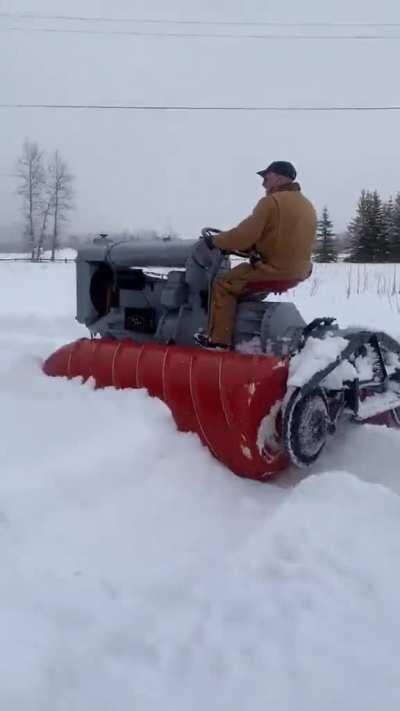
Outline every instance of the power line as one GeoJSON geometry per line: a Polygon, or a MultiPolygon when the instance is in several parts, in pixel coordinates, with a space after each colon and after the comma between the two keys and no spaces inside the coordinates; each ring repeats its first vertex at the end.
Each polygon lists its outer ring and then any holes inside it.
{"type": "Polygon", "coordinates": [[[194,19],[190,20],[176,19],[135,18],[129,17],[121,17],[97,16],[97,17],[66,15],[44,15],[32,13],[23,13],[1,12],[0,18],[5,18],[22,20],[29,19],[37,20],[89,22],[100,23],[124,23],[147,24],[182,25],[238,26],[257,26],[280,27],[400,27],[400,23],[392,22],[383,23],[381,22],[321,22],[316,21],[308,22],[298,22],[276,21],[252,20],[247,21],[241,20],[234,20],[230,21],[222,20],[204,20],[194,19]]]}
{"type": "Polygon", "coordinates": [[[350,40],[354,41],[399,40],[400,35],[391,35],[387,34],[379,35],[313,35],[291,34],[245,34],[211,33],[165,32],[156,32],[113,30],[93,30],[42,28],[33,27],[29,28],[17,27],[10,27],[6,28],[1,28],[0,32],[41,33],[55,34],[59,33],[66,34],[75,34],[99,36],[121,36],[163,38],[187,38],[194,39],[198,38],[217,39],[240,39],[286,41],[291,40],[315,41],[350,40]]]}
{"type": "Polygon", "coordinates": [[[27,109],[60,110],[91,110],[146,111],[171,111],[200,112],[216,112],[220,111],[225,112],[231,111],[236,112],[368,112],[389,111],[394,112],[400,111],[400,105],[350,106],[337,106],[333,105],[323,106],[232,106],[218,106],[170,105],[127,105],[117,104],[113,105],[99,104],[54,104],[0,103],[0,109],[27,109]]]}

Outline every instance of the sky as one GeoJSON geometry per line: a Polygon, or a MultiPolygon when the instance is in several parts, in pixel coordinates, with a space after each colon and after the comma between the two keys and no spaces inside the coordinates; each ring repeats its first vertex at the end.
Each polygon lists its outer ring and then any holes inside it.
{"type": "MultiPolygon", "coordinates": [[[[284,4],[261,0],[159,0],[103,0],[0,0],[0,99],[0,103],[104,104],[246,106],[400,105],[396,74],[400,59],[400,39],[357,41],[349,39],[302,40],[282,39],[152,37],[122,34],[127,31],[223,34],[371,34],[400,35],[400,27],[293,27],[158,24],[125,22],[92,22],[4,17],[1,13],[219,22],[346,23],[400,23],[400,6],[397,1],[343,0],[328,3],[317,0],[285,0],[284,4]],[[58,31],[63,29],[87,31],[91,34],[58,31]],[[30,31],[47,28],[58,32],[30,31]]],[[[36,140],[49,152],[58,149],[75,175],[76,205],[67,230],[96,232],[146,228],[174,230],[187,239],[196,237],[205,224],[228,229],[248,214],[263,193],[257,172],[274,160],[293,160],[304,192],[320,211],[327,204],[337,232],[343,230],[353,215],[360,189],[377,189],[386,197],[400,189],[399,112],[220,112],[55,110],[0,108],[0,225],[15,224],[20,218],[14,171],[25,138],[36,140]]]]}

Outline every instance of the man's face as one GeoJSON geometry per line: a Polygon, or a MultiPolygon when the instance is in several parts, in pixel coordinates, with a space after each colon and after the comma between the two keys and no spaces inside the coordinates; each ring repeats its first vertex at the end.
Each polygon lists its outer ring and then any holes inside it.
{"type": "Polygon", "coordinates": [[[263,181],[263,185],[265,189],[267,194],[272,190],[287,184],[291,182],[288,178],[279,174],[275,173],[271,171],[264,175],[263,181]]]}
{"type": "Polygon", "coordinates": [[[263,187],[265,188],[266,192],[267,193],[272,189],[277,186],[281,177],[277,174],[273,172],[268,172],[268,173],[264,175],[263,182],[263,187]]]}

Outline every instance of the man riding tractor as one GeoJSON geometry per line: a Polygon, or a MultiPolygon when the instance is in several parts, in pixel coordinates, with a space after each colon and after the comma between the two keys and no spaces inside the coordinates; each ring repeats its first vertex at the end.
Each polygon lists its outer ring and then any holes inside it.
{"type": "Polygon", "coordinates": [[[264,286],[271,281],[268,291],[274,291],[274,282],[291,281],[302,281],[311,274],[311,257],[317,222],[315,210],[310,201],[302,195],[299,183],[295,182],[296,170],[291,163],[284,161],[276,161],[258,173],[263,179],[266,196],[260,199],[250,216],[243,220],[237,227],[214,236],[207,235],[205,239],[210,250],[216,247],[226,252],[242,252],[250,257],[250,263],[242,263],[225,273],[214,281],[212,292],[208,328],[208,333],[197,333],[195,339],[202,347],[226,350],[231,347],[232,336],[238,297],[262,281],[264,286]]]}

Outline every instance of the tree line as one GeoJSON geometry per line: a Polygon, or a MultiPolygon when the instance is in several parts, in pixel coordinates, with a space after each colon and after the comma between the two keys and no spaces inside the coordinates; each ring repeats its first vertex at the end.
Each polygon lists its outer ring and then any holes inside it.
{"type": "Polygon", "coordinates": [[[354,262],[400,262],[400,192],[386,201],[381,197],[377,190],[372,191],[362,190],[357,205],[356,214],[347,227],[346,233],[341,243],[336,237],[327,207],[323,209],[321,217],[318,221],[317,236],[314,253],[314,260],[324,262],[338,261],[339,246],[343,248],[345,261],[354,262]]]}
{"type": "Polygon", "coordinates": [[[21,198],[21,207],[24,223],[24,233],[32,261],[39,261],[45,248],[49,245],[51,252],[51,259],[54,260],[56,251],[59,245],[59,240],[62,223],[67,219],[67,214],[73,207],[73,186],[74,176],[69,172],[67,164],[56,149],[49,157],[36,141],[25,140],[22,151],[17,163],[18,194],[21,198]]]}
{"type": "Polygon", "coordinates": [[[394,198],[384,201],[377,191],[367,191],[363,190],[360,196],[357,207],[357,214],[348,227],[349,243],[349,261],[364,262],[400,262],[400,193],[396,194],[394,198]]]}
{"type": "MultiPolygon", "coordinates": [[[[17,163],[18,193],[21,198],[21,205],[26,243],[33,261],[39,261],[45,248],[50,248],[52,261],[58,248],[62,223],[66,221],[68,214],[73,208],[73,176],[57,149],[49,157],[36,141],[26,140],[17,163]]],[[[353,262],[400,262],[400,192],[385,202],[377,191],[362,190],[357,205],[356,214],[349,224],[344,238],[340,240],[335,233],[328,209],[324,207],[317,224],[317,237],[314,250],[314,260],[321,262],[336,262],[340,252],[344,252],[342,259],[353,262]]],[[[178,236],[171,233],[167,239],[173,239],[178,236]]]]}

